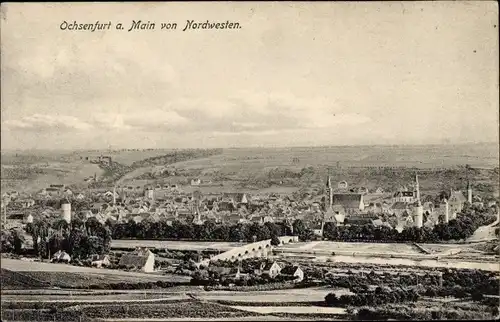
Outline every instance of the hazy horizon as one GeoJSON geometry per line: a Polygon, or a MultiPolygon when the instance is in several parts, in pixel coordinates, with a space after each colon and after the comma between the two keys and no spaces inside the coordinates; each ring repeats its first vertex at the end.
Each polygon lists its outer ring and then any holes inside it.
{"type": "Polygon", "coordinates": [[[52,4],[14,3],[2,4],[1,35],[1,151],[50,150],[229,148],[268,148],[342,146],[390,146],[490,144],[499,142],[498,51],[497,2],[315,2],[137,3],[62,3],[52,4]],[[121,21],[127,30],[133,19],[157,22],[178,22],[180,31],[62,31],[59,26],[63,21],[85,23],[121,21]],[[182,31],[187,20],[232,21],[241,23],[242,29],[182,31]]]}
{"type": "MultiPolygon", "coordinates": [[[[498,146],[497,142],[471,142],[467,143],[447,143],[425,144],[389,144],[367,145],[360,144],[356,145],[314,145],[306,146],[302,145],[282,146],[239,146],[217,147],[213,147],[209,149],[234,149],[238,150],[251,149],[287,149],[328,148],[369,147],[410,147],[441,146],[446,147],[476,145],[495,145],[500,151],[500,146],[498,146]]],[[[60,148],[56,149],[46,148],[34,148],[24,149],[20,148],[6,149],[1,148],[1,152],[26,152],[30,151],[71,152],[94,150],[103,151],[111,150],[109,148],[93,149],[84,149],[70,148],[64,149],[60,148]]],[[[204,147],[186,148],[181,148],[157,147],[152,150],[172,150],[195,149],[204,149],[204,147]]],[[[136,148],[114,147],[111,151],[126,150],[133,150],[152,149],[150,148],[140,147],[136,148]]]]}

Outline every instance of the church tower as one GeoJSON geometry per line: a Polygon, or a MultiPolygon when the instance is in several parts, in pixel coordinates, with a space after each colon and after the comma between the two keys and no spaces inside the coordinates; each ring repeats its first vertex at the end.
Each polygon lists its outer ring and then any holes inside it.
{"type": "Polygon", "coordinates": [[[325,203],[327,203],[326,207],[324,208],[328,209],[332,207],[333,203],[333,189],[331,181],[331,177],[329,176],[328,175],[327,182],[327,186],[328,198],[325,203]]]}
{"type": "Polygon", "coordinates": [[[414,210],[415,212],[415,217],[414,222],[416,227],[418,228],[422,228],[423,224],[423,206],[420,199],[420,190],[418,178],[418,174],[415,174],[415,185],[416,199],[417,205],[414,210]]]}
{"type": "Polygon", "coordinates": [[[467,200],[471,205],[472,203],[472,188],[469,180],[467,183],[467,200]]]}
{"type": "Polygon", "coordinates": [[[446,198],[443,200],[444,206],[444,223],[446,223],[446,225],[449,221],[449,206],[448,201],[446,198]]]}
{"type": "Polygon", "coordinates": [[[420,202],[420,191],[418,178],[418,174],[415,174],[415,179],[416,195],[416,201],[420,202]]]}

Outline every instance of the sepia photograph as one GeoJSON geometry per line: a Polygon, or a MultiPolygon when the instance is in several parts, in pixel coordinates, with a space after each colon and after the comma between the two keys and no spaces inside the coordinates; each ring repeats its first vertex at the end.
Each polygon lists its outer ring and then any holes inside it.
{"type": "Polygon", "coordinates": [[[105,322],[224,321],[500,320],[499,34],[497,1],[267,1],[162,2],[92,2],[2,3],[0,19],[1,41],[1,213],[1,321],[101,321],[105,322]]]}

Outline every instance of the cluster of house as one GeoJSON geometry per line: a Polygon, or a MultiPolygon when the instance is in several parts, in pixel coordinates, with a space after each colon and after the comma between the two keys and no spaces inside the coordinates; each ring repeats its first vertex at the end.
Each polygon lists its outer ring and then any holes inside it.
{"type": "MultiPolygon", "coordinates": [[[[155,255],[148,248],[138,248],[131,252],[124,253],[120,258],[118,265],[120,267],[131,269],[144,272],[154,272],[155,264],[155,255]]],[[[91,266],[99,268],[104,267],[110,267],[111,263],[110,256],[106,254],[99,255],[95,254],[90,256],[87,260],[91,266]]],[[[72,260],[71,256],[66,252],[62,250],[58,250],[51,258],[51,262],[58,263],[70,263],[72,260]]]]}
{"type": "Polygon", "coordinates": [[[257,261],[248,262],[243,265],[241,261],[236,267],[209,266],[207,271],[216,273],[220,276],[236,280],[246,278],[251,275],[256,276],[266,276],[273,279],[280,275],[296,282],[301,282],[304,278],[304,272],[299,265],[283,263],[278,263],[277,261],[255,260],[257,261]]]}
{"type": "Polygon", "coordinates": [[[364,201],[364,193],[354,193],[338,192],[338,189],[347,189],[347,182],[340,182],[337,191],[333,188],[330,178],[327,179],[327,191],[326,210],[323,220],[318,222],[315,232],[322,235],[322,225],[326,222],[333,222],[337,225],[371,223],[377,226],[385,226],[396,229],[401,232],[404,228],[414,226],[420,228],[424,226],[431,228],[441,222],[446,223],[456,217],[457,213],[461,212],[466,202],[482,204],[479,197],[473,198],[471,186],[468,182],[467,191],[467,198],[462,191],[451,189],[449,199],[444,198],[438,205],[429,196],[421,198],[417,174],[412,188],[403,187],[392,195],[392,200],[384,200],[380,202],[372,202],[367,205],[364,201]]]}
{"type": "Polygon", "coordinates": [[[377,189],[371,202],[366,201],[366,191],[356,192],[350,191],[347,182],[341,180],[335,188],[328,177],[326,195],[312,196],[305,195],[299,199],[291,195],[270,194],[222,193],[203,194],[198,191],[187,193],[175,184],[168,184],[148,186],[117,186],[109,190],[98,189],[76,192],[61,184],[53,184],[33,196],[21,196],[16,191],[2,194],[2,208],[5,221],[19,225],[33,220],[33,209],[46,217],[61,216],[68,221],[76,216],[82,219],[93,217],[103,223],[108,219],[117,222],[127,222],[131,220],[137,223],[145,220],[152,221],[164,221],[168,224],[178,221],[185,223],[202,224],[207,221],[226,224],[280,222],[292,222],[297,219],[301,220],[317,234],[321,236],[325,222],[333,222],[338,225],[356,225],[370,223],[395,228],[401,231],[407,226],[430,227],[440,222],[446,222],[453,219],[467,201],[471,203],[480,202],[477,196],[472,197],[472,187],[468,186],[467,197],[460,191],[451,191],[449,199],[436,204],[427,197],[421,198],[417,176],[412,188],[403,188],[394,193],[391,200],[376,198],[376,194],[383,193],[383,189],[377,189]],[[38,201],[57,198],[86,202],[86,209],[71,209],[71,205],[65,204],[64,209],[40,209],[37,205],[38,201]]]}

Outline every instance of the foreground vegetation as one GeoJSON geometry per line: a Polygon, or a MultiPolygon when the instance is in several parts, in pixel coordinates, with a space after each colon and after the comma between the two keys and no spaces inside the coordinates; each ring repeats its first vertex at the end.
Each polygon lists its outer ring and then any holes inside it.
{"type": "Polygon", "coordinates": [[[8,308],[14,306],[2,306],[2,319],[7,320],[36,321],[84,321],[102,318],[124,319],[163,318],[212,318],[233,317],[256,316],[260,314],[242,311],[214,303],[209,303],[190,300],[185,300],[181,301],[172,301],[161,303],[157,303],[127,302],[126,305],[120,304],[90,304],[67,306],[69,304],[59,305],[52,304],[49,308],[35,309],[20,308],[14,309],[8,308]]]}

